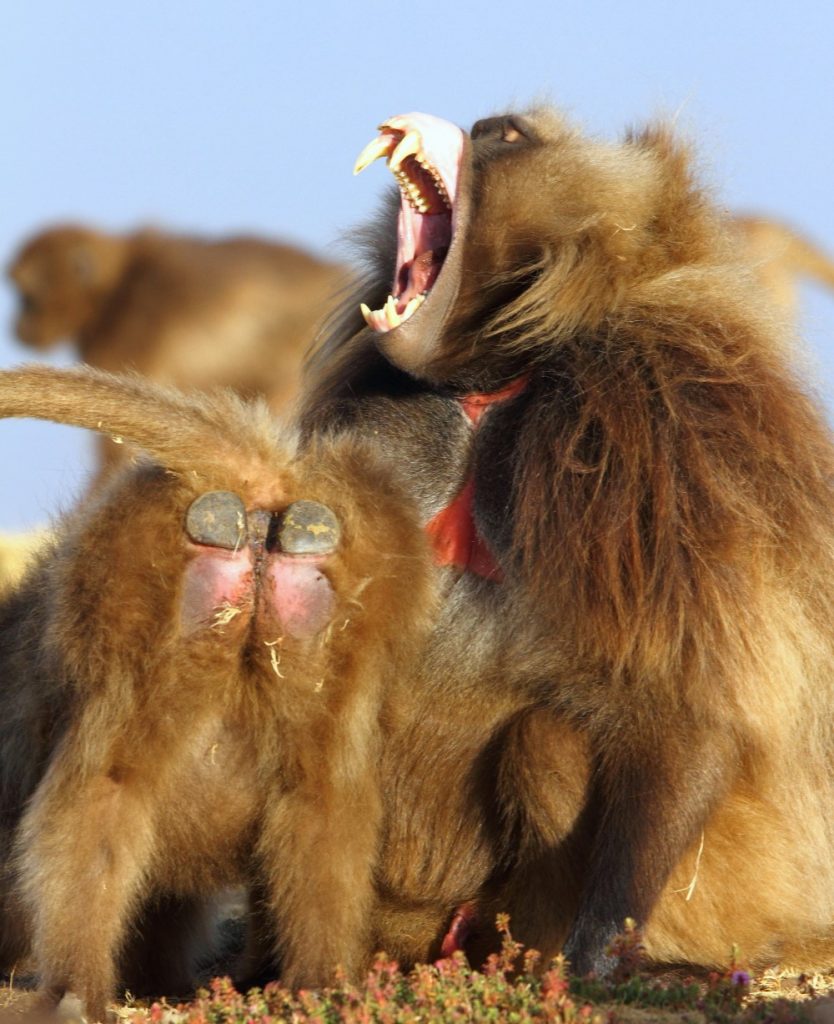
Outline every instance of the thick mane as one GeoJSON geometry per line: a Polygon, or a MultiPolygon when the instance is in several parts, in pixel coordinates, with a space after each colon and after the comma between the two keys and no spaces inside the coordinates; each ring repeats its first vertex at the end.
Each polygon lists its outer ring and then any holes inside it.
{"type": "Polygon", "coordinates": [[[729,620],[757,602],[756,583],[801,566],[809,575],[806,585],[834,609],[829,560],[834,547],[834,453],[825,421],[780,354],[767,346],[739,307],[735,323],[710,317],[710,294],[693,295],[690,308],[647,309],[595,335],[579,335],[557,347],[537,375],[516,442],[514,490],[515,546],[538,600],[553,601],[554,590],[571,595],[575,627],[593,649],[608,641],[611,656],[623,657],[642,627],[672,631],[666,639],[678,649],[687,631],[692,608],[713,609],[717,628],[729,628],[729,620]]]}
{"type": "MultiPolygon", "coordinates": [[[[663,125],[628,134],[620,147],[555,134],[550,164],[539,150],[539,175],[552,174],[553,197],[529,199],[518,190],[532,175],[520,155],[518,182],[496,176],[487,220],[478,230],[476,256],[506,248],[506,207],[519,208],[525,235],[539,230],[538,244],[524,246],[524,258],[506,262],[496,288],[515,280],[524,286],[496,312],[482,289],[467,289],[469,330],[447,330],[446,345],[460,358],[493,364],[513,356],[531,371],[527,391],[502,422],[513,436],[512,500],[503,517],[512,524],[512,538],[495,531],[505,554],[523,569],[526,591],[538,607],[551,607],[562,620],[568,615],[578,642],[619,662],[648,637],[666,652],[680,652],[696,623],[718,636],[734,633],[733,618],[759,607],[761,594],[789,572],[810,574],[799,586],[834,611],[830,558],[834,552],[834,449],[824,417],[796,377],[781,330],[728,231],[726,218],[696,178],[690,151],[663,125]]],[[[507,444],[494,431],[485,445],[507,444]]],[[[476,275],[487,259],[474,259],[470,272],[476,275]]]]}

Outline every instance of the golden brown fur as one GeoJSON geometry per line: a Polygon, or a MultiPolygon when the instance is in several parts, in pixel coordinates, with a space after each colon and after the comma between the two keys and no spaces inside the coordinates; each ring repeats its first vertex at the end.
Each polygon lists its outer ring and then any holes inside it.
{"type": "MultiPolygon", "coordinates": [[[[292,247],[245,236],[214,241],[147,230],[131,234],[108,234],[80,226],[59,226],[39,233],[25,243],[10,265],[9,276],[21,299],[15,330],[21,342],[42,351],[63,340],[73,340],[81,361],[106,370],[135,370],[155,380],[191,388],[232,387],[243,395],[264,395],[274,411],[284,411],[296,396],[302,358],[312,339],[316,325],[343,276],[343,270],[292,247]]],[[[99,451],[105,467],[121,464],[126,450],[102,437],[99,451]]]]}
{"type": "Polygon", "coordinates": [[[167,930],[199,931],[200,907],[220,887],[242,881],[257,895],[270,946],[289,984],[324,985],[338,962],[352,975],[364,965],[368,945],[369,907],[379,812],[378,721],[389,681],[404,659],[414,660],[416,637],[432,606],[428,556],[414,508],[368,445],[348,435],[295,453],[292,437],[278,435],[263,405],[246,406],[230,394],[187,398],[135,378],[122,379],[95,372],[34,369],[0,375],[0,415],[36,416],[117,433],[149,452],[153,461],[123,472],[66,519],[23,583],[0,607],[0,898],[3,904],[0,955],[5,967],[33,947],[47,1003],[75,992],[91,1020],[100,1020],[117,984],[165,961],[165,985],[188,985],[188,937],[167,930]],[[338,515],[343,539],[319,568],[336,597],[327,624],[308,637],[287,634],[271,603],[267,573],[288,560],[270,540],[275,514],[300,498],[324,502],[338,515]],[[238,494],[249,512],[249,532],[231,552],[192,543],[183,528],[191,501],[215,489],[238,494]],[[195,565],[223,566],[248,553],[255,559],[241,596],[194,609],[195,565]]]}
{"type": "MultiPolygon", "coordinates": [[[[82,422],[134,437],[177,476],[140,473],[119,484],[68,526],[63,556],[44,563],[40,597],[20,597],[39,613],[13,621],[15,664],[2,677],[31,680],[10,695],[30,730],[9,728],[2,746],[13,823],[27,791],[50,791],[21,736],[40,736],[41,762],[57,757],[49,689],[30,668],[42,659],[43,617],[71,612],[108,630],[93,674],[108,683],[102,698],[69,705],[103,718],[84,734],[91,758],[137,690],[199,662],[218,686],[240,685],[234,647],[207,633],[183,650],[170,640],[185,556],[181,520],[190,498],[213,486],[245,493],[248,506],[280,508],[290,485],[262,494],[256,485],[298,465],[307,486],[332,447],[331,489],[292,491],[322,497],[348,522],[356,500],[365,526],[375,470],[364,465],[368,449],[391,460],[380,476],[393,488],[378,516],[406,516],[399,531],[378,520],[355,534],[393,554],[420,549],[415,534],[474,472],[476,524],[505,571],[501,584],[441,567],[433,575],[443,596],[429,641],[416,651],[408,642],[431,606],[411,589],[397,600],[397,575],[385,579],[345,650],[354,658],[389,658],[388,636],[399,637],[403,659],[387,677],[380,779],[384,804],[376,872],[378,908],[349,934],[410,961],[433,955],[456,907],[473,900],[487,922],[495,909],[510,910],[517,936],[552,954],[567,940],[578,967],[604,966],[604,943],[628,913],[645,923],[649,951],[658,961],[722,962],[735,940],[755,964],[783,957],[811,966],[834,954],[834,831],[831,826],[834,580],[834,450],[820,411],[804,391],[725,223],[692,176],[687,151],[663,128],[632,135],[618,146],[589,141],[549,111],[522,118],[508,147],[501,118],[478,127],[468,181],[472,202],[460,264],[454,306],[436,313],[431,294],[414,321],[422,343],[415,359],[406,330],[375,337],[346,313],[319,357],[304,417],[308,453],[292,464],[268,446],[253,460],[244,415],[211,403],[174,401],[173,416],[143,417],[141,429],[118,418],[135,382],[91,398],[82,422]],[[497,389],[521,373],[530,374],[520,395],[492,408],[472,434],[451,395],[497,389]],[[160,657],[126,675],[107,671],[151,649],[160,657]],[[130,487],[127,514],[117,487],[130,487]]],[[[52,849],[41,859],[36,836],[66,836],[66,817],[85,797],[56,800],[54,830],[31,809],[20,832],[29,905],[42,912],[60,906],[41,871],[59,873],[72,850],[52,849]]],[[[71,391],[46,390],[49,374],[0,386],[0,412],[70,417],[71,391]]],[[[195,690],[176,685],[153,708],[171,704],[173,720],[138,715],[151,752],[168,727],[192,736],[195,690]]],[[[286,737],[308,734],[268,707],[283,729],[255,732],[265,774],[281,764],[286,737]]],[[[214,887],[217,878],[188,874],[194,866],[173,836],[170,851],[190,877],[161,886],[185,899],[214,887]]],[[[326,873],[331,859],[316,857],[318,891],[334,914],[357,909],[326,873]]],[[[61,657],[73,666],[92,656],[86,637],[60,620],[61,657]]],[[[383,244],[365,298],[377,306],[391,284],[390,247],[383,244]]],[[[306,878],[290,875],[286,925],[295,936],[306,878]]],[[[194,755],[180,777],[187,802],[202,777],[194,755]]],[[[207,812],[213,832],[235,829],[226,790],[223,814],[207,812]]],[[[54,930],[39,924],[40,936],[69,936],[70,910],[54,930]]],[[[375,788],[357,795],[372,829],[375,788]]],[[[82,846],[72,867],[79,876],[96,851],[82,846]]],[[[41,963],[62,965],[63,952],[40,946],[41,963]]],[[[491,944],[486,928],[468,943],[474,956],[491,944]]],[[[148,779],[153,794],[166,775],[166,757],[148,779]]],[[[281,855],[290,830],[264,838],[281,855]]],[[[84,932],[73,948],[96,952],[95,938],[84,932]]],[[[187,817],[190,840],[209,831],[187,817]]],[[[102,793],[103,813],[125,813],[102,793]]],[[[180,809],[169,791],[159,805],[180,809]]]]}
{"type": "MultiPolygon", "coordinates": [[[[649,953],[659,961],[723,962],[736,940],[754,964],[784,958],[810,965],[834,956],[834,828],[831,824],[834,678],[834,446],[821,410],[792,366],[782,335],[725,221],[693,174],[688,150],[663,126],[629,134],[619,145],[588,140],[551,110],[479,122],[466,146],[458,237],[429,299],[404,326],[376,335],[347,311],[314,366],[316,381],[306,407],[307,432],[346,429],[377,397],[496,390],[529,373],[524,391],[489,411],[472,439],[476,523],[505,572],[500,585],[447,571],[447,597],[422,664],[407,683],[385,748],[389,801],[383,845],[377,941],[406,961],[431,954],[456,905],[477,899],[488,921],[492,909],[509,909],[517,936],[552,954],[564,943],[577,968],[605,967],[605,944],[628,915],[645,924],[649,953]]],[[[372,236],[371,274],[359,300],[381,309],[393,278],[394,210],[372,236]]]]}

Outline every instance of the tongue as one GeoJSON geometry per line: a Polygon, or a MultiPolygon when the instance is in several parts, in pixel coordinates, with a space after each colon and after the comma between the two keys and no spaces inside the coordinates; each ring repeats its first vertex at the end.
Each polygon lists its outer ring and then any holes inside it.
{"type": "Polygon", "coordinates": [[[451,241],[451,215],[447,212],[436,214],[420,214],[403,198],[398,221],[397,271],[395,275],[394,292],[400,313],[410,300],[429,290],[438,276],[451,241]]]}
{"type": "Polygon", "coordinates": [[[428,290],[431,287],[439,272],[446,254],[446,248],[438,250],[433,249],[421,253],[416,256],[411,265],[409,279],[409,290],[416,295],[428,290]]]}
{"type": "Polygon", "coordinates": [[[404,288],[397,297],[398,311],[402,311],[411,299],[431,289],[441,269],[447,253],[447,246],[437,249],[432,249],[421,252],[404,269],[407,276],[404,288]]]}

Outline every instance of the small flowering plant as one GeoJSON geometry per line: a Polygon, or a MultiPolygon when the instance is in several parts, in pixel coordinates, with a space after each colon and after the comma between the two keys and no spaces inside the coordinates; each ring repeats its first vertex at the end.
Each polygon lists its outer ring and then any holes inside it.
{"type": "Polygon", "coordinates": [[[804,1019],[794,1003],[750,999],[751,978],[734,954],[726,971],[711,973],[705,982],[659,978],[645,972],[643,936],[632,920],[608,950],[613,967],[606,979],[569,977],[568,963],[560,956],[543,968],[539,952],[525,948],[511,936],[507,915],[499,915],[497,925],[503,941],[501,951],[489,957],[481,970],[473,970],[460,951],[432,965],[420,965],[404,974],[396,963],[380,953],[361,985],[351,985],[340,971],[335,973],[333,986],[319,991],[292,992],[277,982],[244,994],[237,991],[228,978],[216,978],[191,1004],[176,1006],[155,1002],[149,1009],[122,1009],[118,1015],[125,1024],[319,1024],[583,1024],[616,1024],[620,1022],[653,1024],[662,1008],[664,1020],[675,1020],[669,1015],[678,1013],[681,1023],[797,1024],[804,1019]]]}

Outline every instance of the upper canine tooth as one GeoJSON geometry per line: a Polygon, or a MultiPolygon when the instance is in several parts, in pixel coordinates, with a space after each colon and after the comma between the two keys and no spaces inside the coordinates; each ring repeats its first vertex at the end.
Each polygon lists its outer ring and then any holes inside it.
{"type": "Polygon", "coordinates": [[[353,173],[355,176],[377,159],[383,156],[387,156],[391,151],[395,141],[394,137],[383,134],[372,140],[360,153],[354,166],[353,173]]]}
{"type": "Polygon", "coordinates": [[[372,320],[372,312],[369,306],[364,303],[360,303],[360,310],[367,324],[374,327],[372,320]]]}
{"type": "Polygon", "coordinates": [[[392,152],[388,164],[389,168],[393,171],[398,170],[404,159],[421,151],[422,145],[422,141],[420,133],[415,130],[410,130],[405,135],[392,152]]]}

